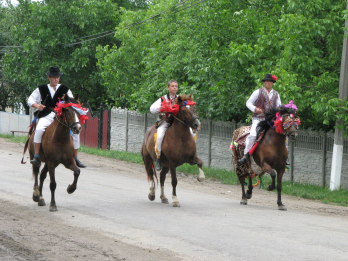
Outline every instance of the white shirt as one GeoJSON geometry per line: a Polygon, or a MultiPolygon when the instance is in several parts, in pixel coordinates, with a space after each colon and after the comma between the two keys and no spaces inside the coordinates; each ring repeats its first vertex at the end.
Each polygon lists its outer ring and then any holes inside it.
{"type": "MultiPolygon", "coordinates": [[[[254,104],[256,101],[258,99],[260,90],[258,89],[259,90],[255,90],[247,101],[246,104],[247,107],[253,112],[255,111],[256,107],[254,104]]],[[[267,91],[269,100],[271,100],[273,96],[275,93],[273,89],[269,92],[268,93],[267,91]]],[[[276,105],[277,107],[281,105],[281,101],[279,95],[276,101],[276,105]]]]}
{"type": "MultiPolygon", "coordinates": [[[[161,98],[160,98],[152,104],[150,108],[150,112],[153,114],[159,113],[160,111],[160,109],[162,105],[161,98]]],[[[171,100],[174,101],[172,100],[176,97],[174,96],[175,97],[170,97],[171,100]]]]}
{"type": "MultiPolygon", "coordinates": [[[[42,100],[41,95],[39,89],[40,88],[36,88],[32,93],[28,99],[28,103],[27,101],[29,107],[33,107],[31,106],[35,103],[40,103],[42,100]]],[[[51,84],[47,84],[49,90],[51,95],[52,100],[53,98],[53,97],[55,93],[54,88],[49,85],[51,84]]],[[[73,94],[72,93],[69,88],[69,91],[67,93],[68,96],[72,98],[74,98],[73,94]]],[[[58,90],[61,84],[58,84],[56,87],[56,91],[58,90]]]]}

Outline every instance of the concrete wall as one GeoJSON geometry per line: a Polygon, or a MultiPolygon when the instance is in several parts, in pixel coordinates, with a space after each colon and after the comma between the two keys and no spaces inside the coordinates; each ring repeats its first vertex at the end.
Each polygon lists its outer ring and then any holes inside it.
{"type": "MultiPolygon", "coordinates": [[[[10,130],[11,131],[23,131],[27,132],[28,131],[28,127],[30,124],[30,117],[29,115],[25,115],[6,112],[1,111],[0,114],[0,133],[3,134],[11,134],[10,130]]],[[[17,133],[14,135],[26,135],[28,134],[22,133],[17,133]]]]}
{"type": "MultiPolygon", "coordinates": [[[[210,132],[206,122],[204,122],[202,129],[199,134],[196,142],[197,146],[197,156],[202,159],[204,166],[209,166],[209,154],[210,156],[210,167],[229,170],[233,170],[232,158],[232,154],[229,148],[231,142],[233,130],[242,124],[213,122],[210,132]],[[225,130],[225,134],[219,133],[218,128],[229,128],[229,130],[225,130]],[[209,138],[211,134],[211,149],[209,153],[209,138]]],[[[323,136],[323,133],[308,130],[300,132],[302,136],[295,144],[294,149],[293,179],[295,182],[315,184],[321,186],[323,183],[323,145],[318,143],[323,136]]],[[[142,145],[145,130],[144,119],[144,115],[136,112],[128,111],[128,128],[126,126],[126,117],[127,111],[120,109],[112,109],[111,132],[111,149],[116,150],[126,150],[130,152],[139,153],[142,145]],[[128,141],[126,146],[126,130],[128,129],[128,141]]],[[[331,174],[333,135],[329,133],[327,146],[325,170],[325,185],[329,187],[331,174]]],[[[344,153],[341,180],[341,187],[348,190],[348,159],[347,148],[345,148],[344,153]]],[[[155,116],[147,113],[147,126],[152,126],[155,122],[155,116]]],[[[284,180],[291,180],[291,172],[288,171],[284,175],[284,180]]]]}

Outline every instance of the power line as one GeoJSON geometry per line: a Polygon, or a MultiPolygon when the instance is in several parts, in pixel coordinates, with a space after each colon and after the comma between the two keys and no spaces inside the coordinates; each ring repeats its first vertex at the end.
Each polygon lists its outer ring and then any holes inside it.
{"type": "MultiPolygon", "coordinates": [[[[170,10],[177,11],[173,13],[176,13],[182,11],[200,3],[205,1],[207,0],[202,0],[200,1],[194,0],[195,2],[184,4],[189,1],[187,0],[183,2],[178,4],[175,6],[167,10],[161,12],[155,15],[143,20],[136,23],[134,23],[129,26],[124,28],[124,29],[128,29],[132,27],[136,26],[150,20],[161,16],[161,14],[162,14],[170,10]]],[[[94,38],[78,42],[67,44],[63,46],[70,46],[75,45],[86,42],[109,36],[115,33],[116,31],[117,30],[113,31],[110,31],[112,32],[94,38]]],[[[90,36],[86,36],[81,38],[76,38],[79,39],[86,38],[90,36]]],[[[94,34],[97,35],[99,34],[94,34]]]]}
{"type": "MultiPolygon", "coordinates": [[[[124,29],[128,29],[138,25],[142,24],[147,21],[151,20],[157,17],[161,18],[160,16],[164,13],[165,13],[171,10],[175,13],[185,10],[194,6],[202,2],[207,1],[205,0],[195,0],[192,2],[187,2],[190,0],[186,0],[170,8],[150,17],[141,21],[134,23],[124,28],[124,29]]],[[[80,44],[82,43],[91,41],[109,36],[115,33],[117,31],[115,30],[111,31],[107,31],[82,37],[74,38],[77,39],[83,39],[98,35],[100,35],[100,36],[85,40],[68,44],[63,45],[66,46],[70,46],[80,44]]],[[[16,48],[16,47],[20,48],[23,46],[0,46],[4,48],[8,47],[12,48],[16,48]]]]}

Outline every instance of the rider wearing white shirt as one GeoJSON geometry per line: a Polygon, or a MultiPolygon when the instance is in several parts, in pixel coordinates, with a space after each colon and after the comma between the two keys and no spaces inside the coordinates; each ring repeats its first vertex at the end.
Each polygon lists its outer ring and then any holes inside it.
{"type": "Polygon", "coordinates": [[[247,101],[246,106],[253,112],[252,119],[252,124],[250,132],[246,139],[245,145],[244,156],[238,162],[243,165],[246,163],[249,156],[249,152],[255,142],[257,133],[256,129],[259,122],[265,120],[265,111],[269,110],[272,107],[278,108],[281,104],[279,93],[273,89],[273,85],[276,81],[277,77],[271,74],[267,74],[262,81],[265,87],[263,87],[253,92],[253,93],[247,101]]]}
{"type": "MultiPolygon", "coordinates": [[[[40,86],[34,90],[28,99],[28,103],[29,107],[33,107],[39,110],[35,113],[38,119],[38,122],[35,130],[34,141],[34,152],[35,150],[34,158],[29,162],[39,167],[41,163],[39,157],[39,153],[43,134],[48,126],[53,122],[56,116],[54,109],[55,105],[64,94],[70,96],[68,97],[74,98],[72,93],[69,88],[65,85],[59,84],[60,77],[63,73],[59,71],[59,67],[53,66],[55,67],[51,67],[47,73],[50,84],[45,84],[40,86]]],[[[78,149],[80,146],[80,138],[79,134],[73,134],[72,136],[74,148],[74,155],[77,166],[82,168],[87,167],[79,161],[77,157],[78,149]]]]}

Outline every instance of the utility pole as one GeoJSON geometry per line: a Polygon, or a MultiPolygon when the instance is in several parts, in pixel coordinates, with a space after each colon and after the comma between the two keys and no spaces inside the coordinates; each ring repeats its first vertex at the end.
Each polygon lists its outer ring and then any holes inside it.
{"type": "MultiPolygon", "coordinates": [[[[340,188],[341,171],[342,167],[343,149],[344,129],[338,129],[337,126],[343,124],[342,120],[337,120],[336,125],[334,139],[333,155],[331,171],[330,190],[336,190],[340,188]]],[[[346,35],[346,30],[344,33],[344,35],[342,54],[340,74],[339,91],[339,99],[347,100],[348,96],[348,40],[346,35]]],[[[348,22],[346,19],[345,24],[345,30],[348,28],[348,22]]],[[[347,1],[347,10],[348,8],[348,0],[347,1]]]]}

